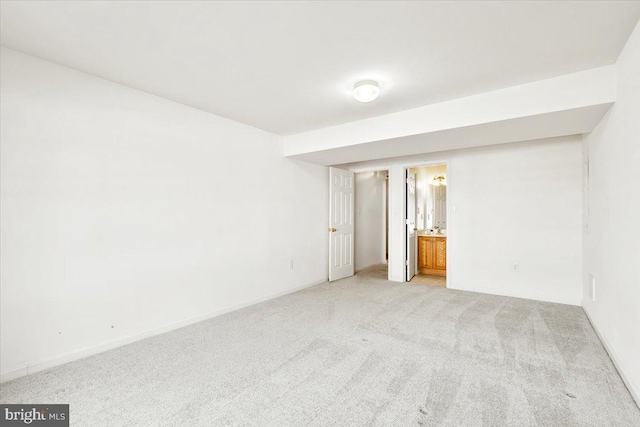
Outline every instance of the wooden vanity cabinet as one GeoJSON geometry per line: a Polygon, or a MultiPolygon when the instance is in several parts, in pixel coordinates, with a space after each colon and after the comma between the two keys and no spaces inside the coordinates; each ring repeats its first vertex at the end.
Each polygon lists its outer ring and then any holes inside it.
{"type": "Polygon", "coordinates": [[[422,274],[446,276],[446,237],[426,236],[418,236],[418,271],[422,274]]]}

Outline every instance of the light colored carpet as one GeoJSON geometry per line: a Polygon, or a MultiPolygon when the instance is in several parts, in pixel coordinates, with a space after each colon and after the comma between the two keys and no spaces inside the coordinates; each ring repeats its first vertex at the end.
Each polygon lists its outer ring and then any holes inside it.
{"type": "Polygon", "coordinates": [[[581,308],[411,284],[387,282],[383,266],[341,281],[325,284],[8,383],[1,386],[1,403],[70,403],[72,425],[87,426],[203,426],[226,425],[295,426],[425,425],[464,426],[640,426],[640,412],[626,389],[581,308]]]}

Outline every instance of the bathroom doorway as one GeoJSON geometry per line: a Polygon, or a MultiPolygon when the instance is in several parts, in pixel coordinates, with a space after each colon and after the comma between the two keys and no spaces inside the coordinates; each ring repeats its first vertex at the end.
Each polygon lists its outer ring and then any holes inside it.
{"type": "Polygon", "coordinates": [[[405,205],[406,218],[405,222],[406,264],[405,278],[407,282],[446,287],[447,277],[447,223],[448,219],[447,206],[447,165],[445,163],[411,167],[406,168],[405,205]]]}

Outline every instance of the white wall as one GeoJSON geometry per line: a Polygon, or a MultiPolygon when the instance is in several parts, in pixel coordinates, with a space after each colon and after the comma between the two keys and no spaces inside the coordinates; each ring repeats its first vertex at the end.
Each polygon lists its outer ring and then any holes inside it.
{"type": "Polygon", "coordinates": [[[585,148],[588,154],[589,164],[588,195],[588,228],[584,236],[584,298],[582,302],[584,309],[588,314],[637,401],[640,405],[640,136],[640,27],[639,23],[617,61],[617,102],[594,131],[585,138],[585,148]],[[594,275],[596,282],[596,299],[592,302],[589,275],[594,275]]]}
{"type": "Polygon", "coordinates": [[[281,293],[327,279],[328,174],[326,168],[284,159],[281,137],[3,48],[2,52],[1,207],[1,369],[3,381],[281,293]],[[289,259],[294,259],[294,269],[289,269],[289,259]]]}
{"type": "MultiPolygon", "coordinates": [[[[581,136],[574,136],[437,153],[382,161],[381,164],[390,164],[390,280],[403,281],[404,244],[403,240],[404,204],[403,168],[407,166],[417,166],[423,163],[437,164],[447,162],[448,205],[449,223],[447,230],[448,242],[448,283],[451,288],[579,305],[582,293],[582,247],[581,136]],[[520,272],[512,272],[512,265],[519,262],[520,272]]],[[[353,170],[374,167],[378,161],[346,165],[353,170]]]]}
{"type": "Polygon", "coordinates": [[[386,263],[386,171],[355,173],[355,270],[360,271],[368,267],[386,263]]]}

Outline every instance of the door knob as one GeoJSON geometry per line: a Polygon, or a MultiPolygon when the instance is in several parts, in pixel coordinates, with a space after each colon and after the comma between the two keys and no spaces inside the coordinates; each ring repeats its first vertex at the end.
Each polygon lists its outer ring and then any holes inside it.
{"type": "Polygon", "coordinates": [[[335,228],[329,228],[329,231],[331,232],[335,232],[338,230],[335,228]]]}

